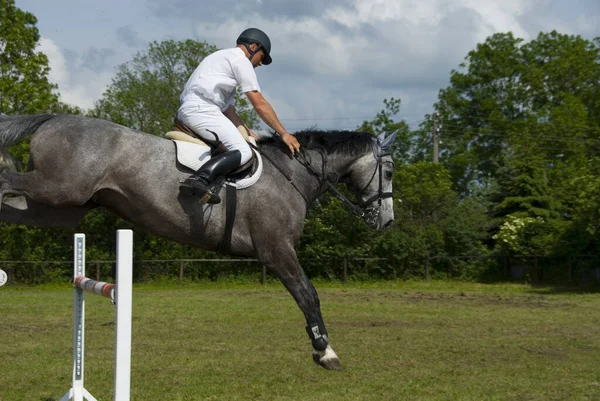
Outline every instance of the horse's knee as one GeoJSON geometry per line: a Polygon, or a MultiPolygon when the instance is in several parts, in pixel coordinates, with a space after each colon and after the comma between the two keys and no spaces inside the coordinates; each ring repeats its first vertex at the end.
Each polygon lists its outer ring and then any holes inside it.
{"type": "Polygon", "coordinates": [[[306,330],[308,335],[311,340],[313,348],[318,351],[325,351],[329,343],[328,339],[327,332],[323,323],[310,323],[306,326],[306,330]]]}

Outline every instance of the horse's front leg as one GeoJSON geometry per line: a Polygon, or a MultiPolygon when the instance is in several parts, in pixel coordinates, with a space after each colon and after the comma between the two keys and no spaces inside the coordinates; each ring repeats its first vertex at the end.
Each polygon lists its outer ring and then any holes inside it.
{"type": "Polygon", "coordinates": [[[305,316],[307,325],[306,330],[313,346],[313,360],[319,365],[330,370],[341,370],[341,365],[337,355],[329,344],[329,340],[320,309],[320,302],[316,290],[299,264],[295,250],[290,245],[273,248],[259,251],[259,259],[282,283],[291,294],[305,316]]]}

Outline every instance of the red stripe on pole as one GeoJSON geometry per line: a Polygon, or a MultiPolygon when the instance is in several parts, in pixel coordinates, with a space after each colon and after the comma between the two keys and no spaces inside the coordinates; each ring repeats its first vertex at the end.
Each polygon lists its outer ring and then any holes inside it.
{"type": "Polygon", "coordinates": [[[74,281],[74,286],[75,286],[87,292],[103,296],[112,300],[114,295],[115,284],[98,281],[88,278],[84,276],[77,276],[74,281]]]}

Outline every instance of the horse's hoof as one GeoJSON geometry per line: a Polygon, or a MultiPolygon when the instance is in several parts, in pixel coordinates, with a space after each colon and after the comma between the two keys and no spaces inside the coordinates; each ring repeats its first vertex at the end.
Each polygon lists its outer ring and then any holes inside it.
{"type": "Polygon", "coordinates": [[[323,352],[321,352],[314,350],[312,354],[313,360],[316,364],[328,370],[342,371],[342,367],[339,359],[336,354],[330,346],[323,352]]]}

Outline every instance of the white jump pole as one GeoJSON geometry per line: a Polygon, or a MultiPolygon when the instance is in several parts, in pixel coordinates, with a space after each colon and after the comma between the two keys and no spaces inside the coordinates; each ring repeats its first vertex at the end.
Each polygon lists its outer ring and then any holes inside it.
{"type": "Polygon", "coordinates": [[[131,230],[117,230],[117,250],[116,254],[117,264],[117,287],[116,294],[117,314],[116,318],[117,322],[115,340],[115,378],[114,383],[115,401],[130,401],[130,395],[131,345],[132,327],[132,282],[133,260],[133,234],[131,230]],[[119,283],[123,283],[122,287],[119,283]]]}
{"type": "Polygon", "coordinates": [[[109,298],[116,304],[115,364],[114,401],[129,401],[130,397],[131,338],[132,302],[133,238],[132,230],[117,230],[117,251],[116,284],[101,282],[85,277],[85,234],[74,234],[74,324],[73,367],[73,382],[72,387],[59,401],[98,401],[84,388],[84,364],[85,292],[91,293],[109,298]]]}

